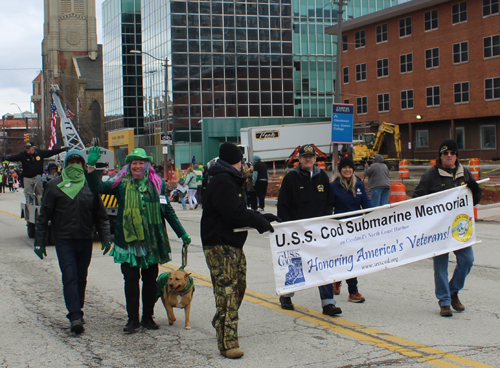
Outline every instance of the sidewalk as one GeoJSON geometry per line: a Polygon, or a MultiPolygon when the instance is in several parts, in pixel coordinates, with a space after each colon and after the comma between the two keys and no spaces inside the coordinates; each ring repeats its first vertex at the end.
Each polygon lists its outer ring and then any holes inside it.
{"type": "Polygon", "coordinates": [[[495,203],[497,204],[481,205],[477,205],[478,213],[478,221],[491,221],[500,222],[500,203],[495,203]]]}

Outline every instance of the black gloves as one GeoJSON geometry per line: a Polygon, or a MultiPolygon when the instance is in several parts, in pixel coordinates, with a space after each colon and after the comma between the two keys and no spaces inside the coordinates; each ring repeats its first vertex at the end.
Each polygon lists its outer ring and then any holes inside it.
{"type": "Polygon", "coordinates": [[[277,221],[278,222],[282,222],[282,220],[278,217],[273,214],[269,213],[265,213],[261,215],[269,222],[277,221]]]}
{"type": "Polygon", "coordinates": [[[62,149],[61,147],[62,151],[69,151],[70,149],[70,147],[62,147],[62,149]]]}
{"type": "Polygon", "coordinates": [[[257,228],[257,231],[261,234],[265,232],[270,231],[271,233],[274,232],[274,229],[270,223],[266,221],[266,224],[257,228]]]}

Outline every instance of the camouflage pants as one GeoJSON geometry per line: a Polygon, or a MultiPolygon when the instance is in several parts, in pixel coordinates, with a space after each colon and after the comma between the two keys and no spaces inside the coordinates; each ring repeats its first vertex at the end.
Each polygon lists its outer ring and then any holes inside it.
{"type": "Polygon", "coordinates": [[[216,331],[219,351],[223,351],[239,347],[237,330],[238,322],[238,310],[243,299],[246,287],[246,259],[242,249],[240,249],[225,245],[219,245],[211,247],[203,247],[207,265],[210,271],[215,299],[216,305],[216,313],[213,319],[212,324],[216,331]]]}

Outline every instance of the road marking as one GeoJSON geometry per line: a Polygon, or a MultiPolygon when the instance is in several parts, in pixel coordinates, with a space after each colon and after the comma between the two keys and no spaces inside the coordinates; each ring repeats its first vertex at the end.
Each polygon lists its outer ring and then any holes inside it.
{"type": "MultiPolygon", "coordinates": [[[[482,363],[434,348],[397,336],[393,335],[337,317],[326,317],[320,312],[301,306],[295,305],[296,310],[292,311],[282,309],[277,302],[277,298],[273,297],[251,290],[247,289],[245,295],[245,300],[272,310],[283,313],[310,323],[376,346],[408,357],[440,367],[449,368],[454,367],[459,368],[463,368],[464,366],[480,368],[493,368],[495,367],[482,363]],[[453,362],[459,363],[460,365],[452,363],[453,362]]],[[[191,272],[191,276],[200,284],[212,289],[211,277],[201,274],[191,272]]],[[[158,266],[166,272],[177,270],[175,266],[166,264],[158,266]]]]}
{"type": "MultiPolygon", "coordinates": [[[[455,367],[460,368],[464,366],[479,368],[495,368],[495,367],[434,348],[397,336],[393,335],[337,317],[333,318],[329,317],[324,317],[323,313],[301,306],[295,305],[296,311],[283,310],[277,303],[276,297],[272,297],[252,290],[247,289],[245,293],[245,300],[272,310],[283,313],[310,323],[333,331],[371,344],[384,349],[440,367],[447,368],[455,367]],[[462,364],[458,365],[444,360],[444,359],[462,364]]],[[[191,272],[191,276],[199,283],[207,287],[212,288],[211,277],[201,274],[191,272]]],[[[165,271],[173,271],[179,269],[172,265],[166,264],[158,266],[165,271]]],[[[24,221],[17,215],[0,209],[0,213],[24,221]]],[[[98,242],[94,242],[94,247],[100,249],[102,245],[98,242]]]]}

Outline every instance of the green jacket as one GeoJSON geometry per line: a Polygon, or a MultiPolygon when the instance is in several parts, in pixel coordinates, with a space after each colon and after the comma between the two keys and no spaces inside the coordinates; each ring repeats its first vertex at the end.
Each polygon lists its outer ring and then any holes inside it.
{"type": "MultiPolygon", "coordinates": [[[[118,211],[115,223],[114,240],[115,246],[126,249],[128,245],[125,241],[123,229],[123,214],[125,199],[125,194],[126,190],[125,186],[121,184],[114,188],[112,188],[112,181],[101,182],[98,178],[95,170],[92,172],[87,174],[86,176],[88,184],[92,191],[102,194],[107,194],[114,195],[117,200],[118,206],[118,211]]],[[[164,182],[163,181],[160,195],[165,198],[166,204],[161,204],[161,215],[163,219],[168,221],[169,224],[179,238],[187,232],[184,229],[176,215],[174,210],[168,200],[168,193],[164,182]]],[[[162,255],[161,259],[166,261],[161,263],[165,263],[171,260],[169,244],[163,244],[160,248],[168,250],[168,255],[162,255]]],[[[156,196],[152,197],[145,197],[146,202],[152,198],[159,198],[156,196]]],[[[115,261],[117,260],[115,256],[115,261]]]]}

